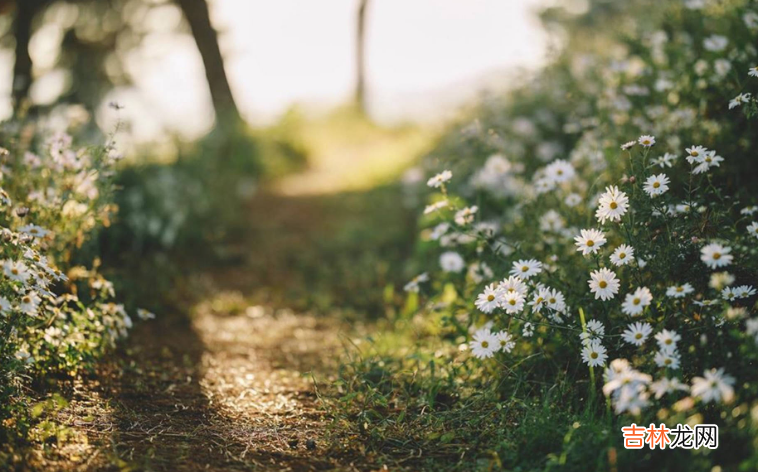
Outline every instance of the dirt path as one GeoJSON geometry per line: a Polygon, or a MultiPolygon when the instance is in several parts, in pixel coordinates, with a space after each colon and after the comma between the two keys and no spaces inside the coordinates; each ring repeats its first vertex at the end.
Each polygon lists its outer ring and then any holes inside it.
{"type": "Polygon", "coordinates": [[[340,357],[353,338],[360,337],[362,322],[372,310],[381,311],[383,288],[394,275],[384,260],[402,257],[398,252],[408,240],[408,217],[399,210],[399,188],[386,188],[366,192],[315,197],[292,197],[263,194],[251,203],[250,217],[238,239],[229,245],[230,263],[190,278],[203,295],[183,313],[161,313],[157,319],[137,326],[117,362],[106,364],[99,374],[74,386],[72,402],[57,415],[70,429],[71,441],[52,445],[31,467],[44,470],[159,470],[163,471],[334,470],[372,470],[380,467],[360,452],[360,443],[332,429],[333,422],[319,397],[319,386],[327,389],[336,378],[340,357]]]}

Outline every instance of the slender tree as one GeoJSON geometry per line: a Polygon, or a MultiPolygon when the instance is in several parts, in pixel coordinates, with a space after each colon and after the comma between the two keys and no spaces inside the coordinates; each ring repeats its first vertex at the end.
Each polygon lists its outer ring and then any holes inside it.
{"type": "Polygon", "coordinates": [[[217,120],[217,124],[222,126],[234,124],[241,121],[241,116],[233,96],[225,70],[223,57],[220,50],[217,34],[210,20],[209,8],[206,0],[175,0],[186,18],[203,61],[207,80],[217,120]]]}
{"type": "Polygon", "coordinates": [[[365,53],[366,46],[365,41],[367,12],[369,6],[370,0],[359,0],[359,4],[357,16],[356,61],[356,78],[355,101],[360,111],[365,115],[367,110],[366,103],[365,63],[366,51],[365,53]]]}
{"type": "Polygon", "coordinates": [[[29,46],[33,30],[33,22],[36,15],[48,0],[17,0],[16,5],[16,12],[14,23],[15,55],[12,84],[12,97],[14,113],[18,114],[23,107],[29,95],[29,91],[33,80],[33,65],[29,50],[29,46]]]}

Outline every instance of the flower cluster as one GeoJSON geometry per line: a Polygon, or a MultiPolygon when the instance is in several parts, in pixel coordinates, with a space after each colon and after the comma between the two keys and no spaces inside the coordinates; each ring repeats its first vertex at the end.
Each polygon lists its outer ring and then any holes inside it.
{"type": "MultiPolygon", "coordinates": [[[[0,349],[0,372],[4,386],[2,404],[11,403],[24,377],[53,371],[74,372],[90,365],[101,353],[127,334],[132,325],[132,320],[122,305],[115,303],[113,285],[99,274],[97,259],[91,267],[75,266],[69,261],[82,259],[84,243],[101,227],[108,224],[114,209],[112,199],[114,166],[120,158],[112,144],[99,148],[75,148],[71,136],[61,133],[47,137],[34,125],[5,124],[0,133],[0,253],[0,329],[3,339],[0,349]]],[[[150,318],[152,314],[140,310],[139,318],[150,318]]],[[[0,415],[5,416],[9,412],[0,408],[0,415]]]]}
{"type": "MultiPolygon", "coordinates": [[[[724,88],[741,88],[743,80],[728,81],[729,73],[758,62],[758,10],[740,3],[739,15],[678,4],[674,8],[689,34],[677,35],[635,24],[635,46],[606,55],[585,53],[542,73],[546,77],[513,96],[511,104],[487,104],[475,125],[462,128],[454,143],[443,143],[444,150],[467,157],[445,162],[446,171],[428,180],[432,191],[422,220],[430,229],[422,233],[423,244],[440,248],[439,271],[424,273],[424,285],[408,284],[415,292],[429,285],[432,310],[449,309],[457,323],[466,312],[473,334],[467,343],[472,354],[482,361],[491,358],[521,366],[569,360],[569,368],[596,379],[594,369],[603,369],[603,385],[591,385],[609,398],[616,413],[638,415],[650,408],[732,402],[741,395],[737,386],[757,379],[748,366],[758,358],[758,318],[756,311],[758,272],[758,197],[744,178],[757,168],[751,152],[758,142],[746,124],[750,115],[735,115],[723,101],[724,88]],[[705,15],[721,15],[718,22],[697,20],[705,15]],[[703,25],[721,25],[717,31],[707,31],[703,25]],[[460,296],[451,302],[451,285],[460,296]]],[[[758,77],[753,66],[748,78],[758,77]]],[[[756,394],[746,391],[743,400],[756,394]]]]}

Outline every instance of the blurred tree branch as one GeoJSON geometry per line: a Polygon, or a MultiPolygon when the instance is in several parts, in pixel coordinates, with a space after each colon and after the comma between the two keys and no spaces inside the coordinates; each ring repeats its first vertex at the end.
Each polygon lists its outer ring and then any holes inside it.
{"type": "Polygon", "coordinates": [[[222,126],[231,125],[241,121],[241,117],[230,87],[224,66],[224,61],[218,43],[217,33],[211,22],[207,0],[175,0],[183,12],[188,22],[202,58],[218,125],[222,126]]]}
{"type": "MultiPolygon", "coordinates": [[[[32,34],[32,29],[34,17],[44,7],[48,0],[18,0],[16,4],[16,13],[14,24],[15,54],[12,85],[12,98],[14,114],[18,114],[24,107],[29,95],[29,91],[33,80],[33,65],[29,50],[29,46],[32,34]]],[[[6,6],[4,1],[2,7],[6,6]]]]}
{"type": "Polygon", "coordinates": [[[365,49],[366,17],[370,0],[360,0],[357,17],[356,60],[356,79],[355,102],[362,114],[366,115],[366,99],[365,95],[366,91],[365,78],[365,49]]]}

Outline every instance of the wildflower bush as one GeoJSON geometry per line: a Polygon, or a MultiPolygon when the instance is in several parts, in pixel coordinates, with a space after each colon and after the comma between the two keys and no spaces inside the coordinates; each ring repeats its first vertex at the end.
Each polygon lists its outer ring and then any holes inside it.
{"type": "MultiPolygon", "coordinates": [[[[116,303],[113,285],[98,272],[99,261],[86,249],[94,234],[111,221],[115,208],[112,202],[114,167],[120,157],[111,142],[103,146],[76,147],[68,134],[46,132],[40,123],[5,123],[0,130],[0,153],[2,177],[0,216],[3,276],[0,284],[0,419],[3,423],[0,434],[3,443],[25,438],[29,432],[31,397],[27,395],[32,381],[72,375],[93,367],[96,360],[129,332],[133,322],[122,305],[116,303]]],[[[140,309],[139,316],[148,319],[152,314],[140,309]]]]}
{"type": "Polygon", "coordinates": [[[422,273],[408,283],[406,313],[421,313],[396,325],[413,329],[412,342],[422,347],[387,355],[387,339],[373,343],[374,355],[364,355],[346,368],[344,381],[362,420],[384,425],[384,434],[425,439],[443,451],[452,449],[464,468],[501,466],[534,469],[604,470],[621,464],[624,468],[709,470],[719,464],[751,470],[758,466],[758,391],[755,364],[758,359],[758,319],[756,312],[758,273],[758,223],[756,102],[751,92],[758,87],[758,4],[746,1],[597,2],[580,15],[548,11],[544,17],[567,34],[567,48],[527,86],[483,104],[474,120],[452,130],[423,164],[430,173],[417,258],[412,264],[422,273]],[[624,451],[620,427],[631,424],[716,424],[720,427],[719,450],[624,451]],[[455,440],[474,445],[479,464],[459,459],[469,452],[454,448],[455,440]],[[386,414],[394,404],[417,409],[414,420],[386,414]]]}

